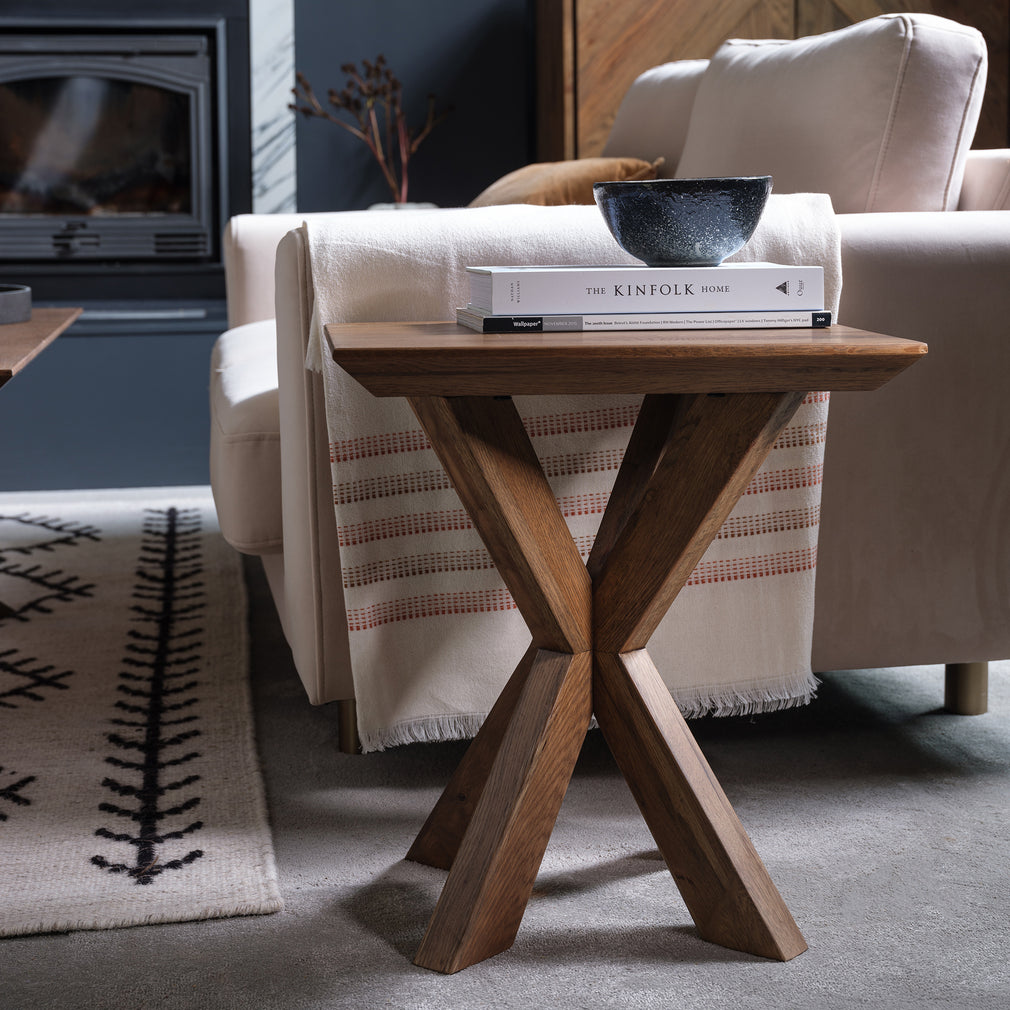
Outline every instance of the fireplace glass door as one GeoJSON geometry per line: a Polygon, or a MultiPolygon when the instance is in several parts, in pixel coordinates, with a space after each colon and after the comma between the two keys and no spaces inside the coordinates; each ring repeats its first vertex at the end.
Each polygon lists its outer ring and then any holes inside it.
{"type": "Polygon", "coordinates": [[[212,182],[216,152],[212,115],[212,68],[206,36],[154,36],[7,36],[0,51],[0,260],[197,258],[211,254],[215,227],[212,182]],[[21,47],[12,53],[12,37],[21,47]]]}
{"type": "Polygon", "coordinates": [[[0,117],[15,143],[0,148],[0,213],[61,215],[184,214],[192,213],[192,178],[188,96],[162,88],[114,78],[76,75],[13,81],[0,86],[0,117]]]}

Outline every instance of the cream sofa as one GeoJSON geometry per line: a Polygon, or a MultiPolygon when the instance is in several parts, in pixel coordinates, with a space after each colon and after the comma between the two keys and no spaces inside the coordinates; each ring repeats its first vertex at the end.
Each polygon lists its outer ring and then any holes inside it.
{"type": "MultiPolygon", "coordinates": [[[[1010,151],[969,151],[985,79],[985,45],[976,31],[925,15],[887,15],[828,35],[791,42],[730,42],[711,60],[668,64],[641,75],[624,100],[604,154],[664,159],[666,175],[772,174],[776,192],[830,193],[840,229],[843,284],[839,322],[928,342],[929,356],[878,394],[833,394],[825,453],[812,646],[812,667],[819,671],[946,663],[948,708],[984,712],[986,662],[1010,656],[1010,413],[1003,406],[1010,367],[1010,151]]],[[[211,479],[223,534],[238,550],[261,557],[300,678],[312,703],[340,701],[342,746],[354,747],[353,696],[339,550],[334,522],[327,431],[320,375],[305,367],[313,300],[301,214],[235,217],[225,233],[229,326],[215,348],[211,378],[211,479]]],[[[379,295],[374,319],[384,318],[379,295]]]]}

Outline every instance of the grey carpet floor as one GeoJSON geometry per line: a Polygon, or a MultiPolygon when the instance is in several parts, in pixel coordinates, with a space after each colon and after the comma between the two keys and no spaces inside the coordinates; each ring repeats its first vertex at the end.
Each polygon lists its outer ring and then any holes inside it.
{"type": "Polygon", "coordinates": [[[305,704],[257,566],[248,566],[257,724],[285,910],[278,915],[0,940],[0,1005],[9,1010],[44,1008],[440,1008],[778,1008],[802,1010],[957,1008],[1006,1010],[1010,997],[1010,662],[992,665],[989,714],[971,719],[942,713],[942,667],[869,671],[826,675],[817,701],[805,709],[751,718],[695,722],[695,733],[810,945],[809,951],[785,965],[722,949],[701,941],[597,732],[586,742],[515,946],[504,954],[448,978],[414,967],[411,960],[444,878],[438,871],[404,862],[402,856],[463,751],[463,745],[416,746],[358,758],[337,751],[334,710],[305,704]]]}

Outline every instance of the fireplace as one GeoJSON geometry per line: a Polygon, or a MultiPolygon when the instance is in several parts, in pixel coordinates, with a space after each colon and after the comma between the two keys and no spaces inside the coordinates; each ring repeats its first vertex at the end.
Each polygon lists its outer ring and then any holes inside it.
{"type": "Polygon", "coordinates": [[[214,143],[210,39],[198,34],[126,34],[72,35],[25,34],[0,46],[0,212],[5,226],[0,230],[0,261],[22,260],[210,258],[219,222],[218,200],[213,183],[214,143]]]}
{"type": "MultiPolygon", "coordinates": [[[[152,21],[130,3],[133,14],[102,21],[68,17],[0,24],[0,274],[30,285],[40,299],[216,298],[224,294],[220,238],[228,216],[251,208],[248,24],[244,0],[238,18],[217,10],[204,16],[152,21]]],[[[216,0],[214,8],[236,7],[236,0],[216,0]]]]}

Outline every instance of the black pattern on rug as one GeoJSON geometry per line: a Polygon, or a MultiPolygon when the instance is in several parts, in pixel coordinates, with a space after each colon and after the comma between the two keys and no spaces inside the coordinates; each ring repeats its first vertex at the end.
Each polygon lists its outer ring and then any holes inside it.
{"type": "Polygon", "coordinates": [[[83,541],[99,542],[99,531],[95,526],[65,521],[49,516],[33,516],[27,513],[13,514],[0,514],[0,524],[10,524],[22,534],[28,530],[38,534],[38,538],[22,543],[5,543],[6,537],[0,539],[0,575],[31,586],[39,594],[16,606],[10,606],[0,601],[0,620],[28,621],[34,613],[52,613],[53,605],[91,596],[95,584],[84,582],[77,576],[67,574],[61,569],[45,570],[41,564],[32,561],[39,552],[54,552],[61,548],[75,548],[83,541]],[[33,559],[26,564],[21,558],[33,559]]]}
{"type": "MultiPolygon", "coordinates": [[[[65,521],[55,517],[21,512],[0,515],[0,577],[13,581],[9,584],[23,590],[29,586],[33,595],[16,605],[6,604],[0,597],[0,629],[8,622],[27,623],[34,616],[51,613],[57,604],[75,602],[93,595],[94,585],[60,568],[46,568],[36,560],[36,555],[52,553],[64,548],[75,548],[83,542],[100,542],[99,529],[91,525],[65,521]]],[[[16,648],[0,650],[0,708],[17,709],[22,701],[43,702],[50,692],[68,690],[65,680],[73,674],[72,670],[57,671],[56,667],[35,656],[24,655],[16,648]]],[[[12,807],[27,807],[32,802],[23,790],[38,777],[0,766],[0,800],[8,806],[0,811],[0,822],[7,821],[12,807]]]]}
{"type": "Polygon", "coordinates": [[[272,912],[281,908],[250,704],[247,606],[241,557],[223,540],[208,487],[128,488],[0,495],[0,598],[9,608],[0,622],[0,875],[7,885],[0,906],[0,937],[188,921],[272,912]]]}
{"type": "MultiPolygon", "coordinates": [[[[17,780],[5,785],[2,777],[14,776],[18,773],[5,773],[5,769],[0,765],[0,788],[0,800],[12,805],[25,806],[30,805],[30,799],[21,792],[24,788],[36,780],[35,775],[23,776],[17,780]]],[[[0,807],[0,822],[8,820],[8,814],[0,807]]]]}
{"type": "Polygon", "coordinates": [[[44,690],[66,690],[68,686],[63,681],[74,672],[68,669],[56,673],[54,665],[42,663],[37,657],[20,655],[17,649],[0,650],[0,673],[13,680],[13,686],[0,688],[0,707],[16,709],[18,701],[27,700],[39,702],[45,700],[44,690]]]}
{"type": "Polygon", "coordinates": [[[117,728],[105,737],[118,753],[105,758],[121,777],[106,777],[101,784],[118,798],[116,802],[101,802],[99,810],[133,822],[132,831],[116,832],[102,825],[94,833],[99,837],[132,847],[132,858],[119,861],[95,854],[90,862],[109,873],[126,874],[136,885],[149,885],[165,870],[182,870],[205,854],[197,848],[178,858],[162,860],[162,848],[167,841],[183,839],[204,827],[200,819],[174,827],[202,802],[193,791],[201,776],[193,772],[174,777],[201,756],[192,746],[200,734],[194,710],[204,632],[202,624],[206,603],[202,579],[201,526],[198,509],[147,509],[131,610],[139,627],[130,629],[117,688],[117,716],[109,721],[117,728]],[[176,803],[168,800],[185,790],[187,794],[176,803]]]}

